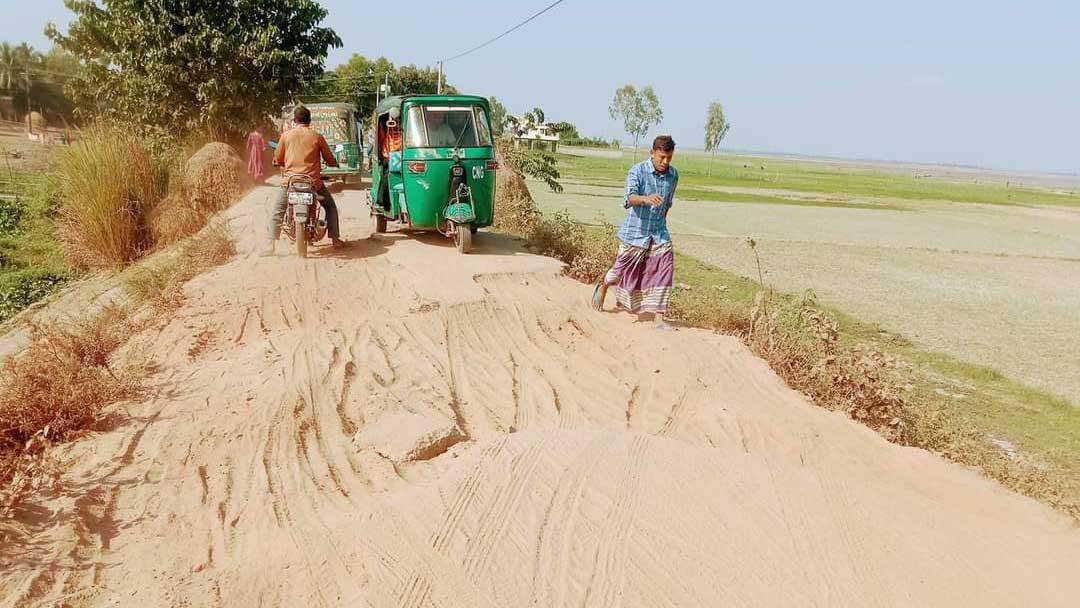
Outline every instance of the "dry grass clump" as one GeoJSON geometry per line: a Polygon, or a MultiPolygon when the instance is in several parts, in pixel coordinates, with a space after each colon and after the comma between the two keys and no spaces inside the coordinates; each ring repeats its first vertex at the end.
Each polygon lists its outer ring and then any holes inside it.
{"type": "Polygon", "coordinates": [[[106,405],[135,395],[138,390],[138,377],[127,370],[115,368],[111,362],[112,355],[138,328],[125,308],[107,305],[100,313],[88,319],[48,327],[34,326],[31,345],[18,357],[8,358],[3,364],[3,376],[0,382],[0,511],[8,506],[46,472],[47,464],[41,456],[51,442],[66,440],[95,423],[106,405]]]}
{"type": "Polygon", "coordinates": [[[227,227],[220,223],[213,223],[184,243],[177,252],[156,262],[133,270],[125,282],[125,289],[138,301],[146,303],[159,312],[174,310],[184,303],[183,285],[195,276],[227,261],[235,254],[235,246],[227,227]]]}
{"type": "Polygon", "coordinates": [[[60,240],[71,262],[81,268],[114,268],[126,265],[152,249],[170,245],[199,231],[212,216],[236,200],[249,184],[242,160],[228,145],[217,142],[206,144],[184,162],[170,154],[155,153],[151,143],[116,127],[104,125],[89,129],[74,145],[59,152],[52,171],[59,186],[60,240]]]}
{"type": "Polygon", "coordinates": [[[76,142],[58,152],[52,171],[59,187],[60,203],[59,239],[73,264],[86,268],[111,268],[128,264],[149,248],[145,219],[146,214],[164,195],[168,186],[168,165],[152,153],[147,143],[135,135],[115,127],[99,126],[86,130],[76,142]]]}
{"type": "Polygon", "coordinates": [[[529,245],[543,254],[558,258],[568,264],[564,274],[583,282],[590,283],[597,282],[610,267],[617,253],[617,243],[614,226],[606,223],[602,228],[591,230],[574,222],[566,213],[560,212],[548,217],[541,217],[534,223],[530,232],[526,235],[529,245]]]}
{"type": "Polygon", "coordinates": [[[760,291],[756,297],[744,330],[736,333],[790,386],[805,393],[817,404],[844,412],[893,440],[902,439],[904,402],[893,372],[894,362],[883,353],[867,345],[843,346],[839,345],[839,327],[837,321],[817,307],[813,293],[809,292],[799,301],[777,297],[768,291],[760,291]]]}

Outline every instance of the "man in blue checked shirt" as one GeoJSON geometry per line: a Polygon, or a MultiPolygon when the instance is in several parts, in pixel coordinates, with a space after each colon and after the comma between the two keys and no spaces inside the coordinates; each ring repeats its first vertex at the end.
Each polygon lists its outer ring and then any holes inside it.
{"type": "Polygon", "coordinates": [[[618,232],[620,244],[615,261],[600,283],[595,287],[592,299],[592,307],[601,312],[609,286],[616,286],[616,305],[633,313],[646,312],[653,313],[656,327],[664,330],[672,328],[664,319],[673,284],[674,255],[666,218],[671,208],[678,181],[678,172],[671,164],[676,144],[670,136],[658,136],[653,143],[650,158],[631,167],[627,177],[624,200],[627,214],[618,232]]]}

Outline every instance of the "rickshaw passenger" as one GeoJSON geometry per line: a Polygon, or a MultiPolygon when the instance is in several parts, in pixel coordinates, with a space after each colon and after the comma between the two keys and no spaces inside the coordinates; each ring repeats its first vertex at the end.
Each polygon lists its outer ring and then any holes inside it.
{"type": "Polygon", "coordinates": [[[391,108],[387,121],[379,127],[383,135],[380,144],[380,158],[382,173],[377,201],[385,209],[390,209],[389,192],[389,160],[391,152],[400,152],[402,148],[402,132],[397,120],[401,112],[396,108],[391,108]]]}

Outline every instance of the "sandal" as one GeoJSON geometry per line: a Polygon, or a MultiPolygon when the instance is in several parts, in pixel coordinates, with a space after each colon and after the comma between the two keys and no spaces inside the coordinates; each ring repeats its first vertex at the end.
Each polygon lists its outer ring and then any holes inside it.
{"type": "Polygon", "coordinates": [[[602,283],[600,283],[595,286],[591,301],[591,306],[594,310],[598,311],[602,311],[604,298],[603,295],[606,295],[606,291],[602,296],[601,293],[602,283]]]}

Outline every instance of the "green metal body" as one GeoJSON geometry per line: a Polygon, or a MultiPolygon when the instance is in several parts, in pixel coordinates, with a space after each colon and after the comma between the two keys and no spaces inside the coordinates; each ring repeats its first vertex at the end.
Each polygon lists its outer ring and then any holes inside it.
{"type": "MultiPolygon", "coordinates": [[[[404,137],[399,170],[391,170],[387,175],[373,166],[372,175],[372,187],[369,194],[373,214],[382,215],[390,220],[404,223],[406,227],[417,230],[437,230],[444,233],[448,232],[447,209],[451,201],[450,183],[455,149],[451,147],[410,148],[404,137]],[[389,210],[379,206],[376,201],[383,179],[389,179],[389,210]],[[413,161],[424,161],[423,173],[411,172],[409,166],[413,161]]],[[[450,220],[458,219],[458,223],[478,228],[493,224],[496,181],[495,169],[489,168],[488,163],[494,160],[494,148],[488,145],[457,148],[457,152],[471,191],[471,213],[459,205],[450,210],[450,220]]],[[[408,131],[408,109],[414,106],[481,106],[486,117],[491,114],[487,100],[483,96],[450,96],[408,96],[386,98],[376,109],[376,122],[393,107],[399,107],[403,132],[408,131]]],[[[379,151],[381,143],[376,140],[374,149],[379,151]]]]}

